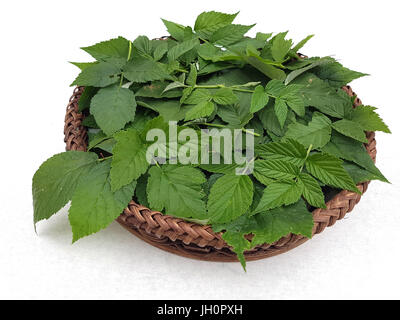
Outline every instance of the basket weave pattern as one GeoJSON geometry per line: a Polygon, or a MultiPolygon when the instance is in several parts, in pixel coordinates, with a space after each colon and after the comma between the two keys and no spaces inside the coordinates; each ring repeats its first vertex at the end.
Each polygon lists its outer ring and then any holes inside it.
{"type": "MultiPolygon", "coordinates": [[[[222,238],[222,233],[215,233],[210,226],[204,226],[160,213],[138,204],[132,200],[124,211],[117,219],[122,226],[143,240],[164,250],[190,258],[213,261],[237,261],[236,255],[222,238]]],[[[327,209],[317,209],[313,211],[314,224],[313,235],[318,234],[345,217],[361,199],[361,195],[347,190],[343,190],[326,203],[327,209]]],[[[66,149],[72,150],[87,151],[87,129],[81,124],[84,117],[78,110],[78,102],[84,87],[77,87],[70,99],[67,109],[64,129],[66,149]]],[[[273,243],[260,245],[244,253],[247,261],[256,260],[276,255],[292,249],[308,240],[303,236],[290,234],[273,243]]],[[[366,132],[368,142],[365,146],[371,158],[375,161],[376,155],[375,132],[366,132]]],[[[365,182],[356,185],[362,193],[366,192],[369,182],[365,182]]],[[[341,88],[351,96],[355,95],[350,86],[341,88]]],[[[361,105],[361,101],[357,98],[354,103],[354,107],[361,105]]]]}

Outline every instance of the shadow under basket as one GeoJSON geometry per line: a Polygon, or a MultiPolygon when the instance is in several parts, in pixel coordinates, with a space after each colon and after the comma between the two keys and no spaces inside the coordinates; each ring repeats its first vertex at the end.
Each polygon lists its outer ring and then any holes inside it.
{"type": "MultiPolygon", "coordinates": [[[[205,226],[190,222],[152,210],[137,203],[132,200],[124,211],[116,220],[121,225],[130,232],[148,243],[163,250],[190,258],[209,261],[232,262],[238,262],[236,255],[222,238],[222,232],[215,233],[210,226],[205,226]]],[[[318,234],[345,217],[361,199],[361,195],[347,190],[342,190],[326,203],[327,209],[316,209],[312,212],[314,221],[312,236],[318,234]]],[[[78,102],[84,88],[78,86],[74,91],[67,108],[64,131],[65,136],[66,150],[75,150],[86,151],[88,142],[87,135],[87,129],[81,124],[84,117],[78,110],[78,102]]],[[[290,234],[271,244],[259,245],[244,253],[247,261],[257,260],[277,255],[288,251],[304,243],[309,238],[299,235],[290,234]]],[[[365,146],[371,158],[375,161],[376,155],[375,132],[366,132],[368,142],[365,146]]],[[[367,190],[369,182],[357,184],[358,189],[364,194],[367,190]]],[[[350,86],[341,88],[350,96],[355,95],[350,86]]],[[[354,107],[361,106],[361,102],[357,97],[354,102],[354,107]]]]}

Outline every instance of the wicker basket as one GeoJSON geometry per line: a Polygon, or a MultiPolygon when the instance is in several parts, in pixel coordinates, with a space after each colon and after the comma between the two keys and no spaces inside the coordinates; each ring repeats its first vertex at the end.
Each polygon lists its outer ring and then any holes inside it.
{"type": "MultiPolygon", "coordinates": [[[[117,218],[117,222],[133,234],[150,244],[166,251],[190,258],[211,261],[220,261],[227,262],[238,261],[236,255],[222,238],[220,233],[215,233],[210,226],[204,226],[160,213],[136,203],[132,200],[122,214],[117,218]]],[[[326,203],[327,209],[317,209],[313,211],[314,224],[313,235],[321,233],[327,227],[334,225],[336,221],[344,218],[347,213],[351,211],[360,200],[361,195],[350,191],[343,190],[326,203]]],[[[67,150],[77,150],[86,151],[87,145],[87,129],[81,124],[84,116],[78,112],[78,102],[84,87],[78,87],[74,91],[67,108],[64,131],[67,150]]],[[[247,261],[262,259],[286,252],[300,245],[309,239],[303,236],[290,234],[271,244],[260,245],[244,253],[247,261]]],[[[368,142],[365,147],[371,157],[375,162],[376,152],[375,132],[366,132],[368,142]]],[[[357,185],[362,193],[366,192],[369,182],[365,182],[357,185]]],[[[342,88],[350,97],[355,95],[350,87],[346,86],[342,88]]],[[[361,102],[357,97],[354,103],[354,107],[360,106],[361,102]]]]}

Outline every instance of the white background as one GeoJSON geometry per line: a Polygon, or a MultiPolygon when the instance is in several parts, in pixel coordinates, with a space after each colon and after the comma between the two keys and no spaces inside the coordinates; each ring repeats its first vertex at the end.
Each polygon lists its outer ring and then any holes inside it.
{"type": "Polygon", "coordinates": [[[399,247],[400,216],[399,123],[399,22],[397,1],[210,1],[108,1],[14,1],[2,1],[0,7],[1,59],[0,78],[2,95],[0,121],[0,298],[42,299],[86,298],[155,299],[254,298],[260,299],[317,298],[349,299],[354,298],[400,298],[399,287],[400,252],[399,247]],[[34,233],[32,219],[31,178],[41,163],[53,154],[64,150],[63,125],[66,104],[72,92],[69,86],[79,70],[66,61],[88,61],[90,57],[78,48],[120,35],[132,39],[141,34],[155,37],[167,34],[160,17],[187,25],[193,23],[197,14],[206,10],[230,12],[242,11],[236,22],[243,24],[258,23],[253,31],[274,32],[290,30],[290,36],[297,41],[312,33],[317,35],[302,51],[308,55],[334,55],[347,67],[373,75],[353,82],[352,86],[365,103],[379,107],[379,111],[393,131],[392,135],[378,134],[378,165],[393,184],[373,182],[360,203],[348,217],[312,240],[287,254],[248,264],[248,273],[244,273],[239,264],[201,262],[179,257],[149,246],[113,223],[109,228],[71,245],[71,234],[66,211],[38,225],[38,236],[34,233]]]}

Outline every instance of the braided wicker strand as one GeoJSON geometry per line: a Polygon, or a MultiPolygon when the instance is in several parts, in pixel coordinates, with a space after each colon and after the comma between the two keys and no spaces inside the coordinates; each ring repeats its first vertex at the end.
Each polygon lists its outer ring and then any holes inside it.
{"type": "MultiPolygon", "coordinates": [[[[122,214],[117,218],[117,222],[133,234],[150,244],[166,251],[190,258],[202,260],[231,262],[238,261],[236,255],[222,238],[222,233],[215,233],[210,226],[204,226],[158,212],[138,204],[132,200],[122,214]]],[[[317,209],[313,211],[314,224],[313,235],[318,234],[345,217],[361,199],[361,195],[347,190],[343,190],[326,203],[327,209],[317,209]]],[[[68,105],[65,120],[64,132],[65,136],[66,150],[77,150],[86,151],[87,145],[87,129],[81,124],[84,117],[78,110],[78,102],[84,87],[77,87],[74,91],[68,105]]],[[[304,243],[309,238],[299,235],[290,234],[273,243],[260,245],[244,253],[247,261],[262,259],[286,252],[304,243]]],[[[375,132],[366,132],[368,142],[365,146],[371,158],[375,161],[376,155],[375,132]]],[[[362,193],[366,192],[369,182],[365,182],[356,185],[362,193]]],[[[355,95],[350,86],[341,88],[350,96],[355,95]]],[[[354,107],[361,105],[360,99],[355,98],[354,107]]]]}

